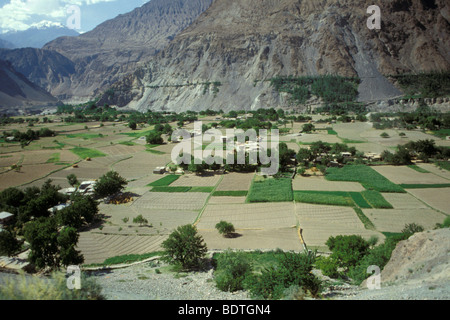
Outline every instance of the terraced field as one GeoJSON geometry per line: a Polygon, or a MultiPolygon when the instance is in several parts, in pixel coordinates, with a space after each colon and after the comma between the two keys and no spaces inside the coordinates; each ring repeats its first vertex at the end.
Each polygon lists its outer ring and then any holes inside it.
{"type": "Polygon", "coordinates": [[[101,234],[90,232],[80,233],[79,241],[76,249],[81,251],[85,259],[84,264],[100,263],[104,262],[107,258],[128,254],[141,254],[158,251],[161,251],[161,243],[168,237],[162,235],[148,236],[144,236],[101,234]]]}
{"type": "Polygon", "coordinates": [[[303,236],[306,243],[309,247],[317,247],[326,250],[325,243],[330,236],[345,235],[351,235],[356,234],[368,239],[372,236],[377,236],[381,243],[385,237],[380,232],[367,230],[352,208],[346,207],[328,206],[296,203],[295,207],[295,211],[299,224],[303,231],[303,236]]]}

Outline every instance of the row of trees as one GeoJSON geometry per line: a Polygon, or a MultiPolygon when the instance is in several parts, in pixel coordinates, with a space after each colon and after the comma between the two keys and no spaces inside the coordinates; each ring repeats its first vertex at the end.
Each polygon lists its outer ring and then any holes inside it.
{"type": "Polygon", "coordinates": [[[389,164],[398,165],[407,165],[412,163],[412,159],[416,158],[425,162],[429,162],[433,158],[437,160],[446,159],[450,159],[450,148],[443,146],[436,146],[435,140],[426,139],[428,140],[411,141],[404,145],[398,145],[396,152],[392,152],[388,150],[384,151],[381,155],[382,160],[389,164]]]}

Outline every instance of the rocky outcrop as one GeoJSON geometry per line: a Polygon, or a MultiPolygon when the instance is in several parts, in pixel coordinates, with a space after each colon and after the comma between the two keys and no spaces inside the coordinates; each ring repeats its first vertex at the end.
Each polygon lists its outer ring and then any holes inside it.
{"type": "Polygon", "coordinates": [[[360,100],[367,101],[392,98],[402,94],[384,76],[392,74],[437,70],[450,70],[450,58],[448,50],[450,43],[449,5],[447,1],[396,0],[381,4],[382,19],[381,30],[368,30],[366,23],[368,17],[367,8],[374,3],[364,0],[278,0],[215,0],[211,7],[138,72],[115,84],[112,89],[117,92],[127,92],[126,99],[118,95],[103,96],[102,100],[112,105],[131,107],[138,110],[168,110],[177,111],[211,109],[248,109],[287,106],[287,99],[274,91],[267,80],[277,75],[307,75],[336,74],[344,76],[359,76],[363,81],[360,88],[360,100]],[[221,83],[214,89],[212,85],[205,89],[205,84],[213,82],[221,83]]]}

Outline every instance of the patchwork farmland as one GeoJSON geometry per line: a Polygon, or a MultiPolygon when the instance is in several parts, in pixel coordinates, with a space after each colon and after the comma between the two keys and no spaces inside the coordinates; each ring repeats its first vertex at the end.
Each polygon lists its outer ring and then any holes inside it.
{"type": "MultiPolygon", "coordinates": [[[[80,232],[78,248],[84,256],[86,264],[100,263],[109,258],[121,255],[150,253],[161,250],[161,244],[176,227],[194,223],[209,249],[277,249],[301,251],[305,245],[311,249],[328,250],[325,243],[330,236],[358,234],[367,239],[376,236],[381,243],[388,234],[400,232],[406,223],[417,223],[428,229],[441,222],[450,212],[447,197],[450,190],[450,173],[430,164],[418,164],[422,171],[410,167],[376,166],[347,166],[342,169],[332,167],[327,175],[285,177],[278,179],[261,176],[255,173],[236,173],[208,172],[202,175],[191,174],[157,174],[152,171],[157,167],[166,167],[171,161],[172,144],[168,142],[160,146],[146,145],[145,138],[152,126],[133,131],[121,122],[103,126],[100,122],[88,125],[51,123],[46,125],[57,132],[57,136],[42,138],[22,148],[14,143],[3,144],[0,150],[0,191],[10,187],[40,186],[48,179],[63,188],[69,187],[66,177],[74,173],[80,181],[94,180],[113,169],[128,181],[126,192],[132,195],[132,202],[119,205],[101,203],[99,207],[102,221],[80,232]],[[221,221],[231,222],[236,229],[234,238],[223,238],[214,227],[221,221]],[[141,215],[147,222],[143,224],[133,223],[133,219],[141,215]]],[[[387,142],[379,138],[379,133],[366,124],[334,124],[332,130],[325,130],[330,125],[324,125],[315,134],[305,135],[288,134],[281,137],[296,152],[310,143],[319,140],[330,143],[345,142],[365,152],[384,150],[387,142]]],[[[26,130],[26,124],[16,124],[6,129],[26,130]]],[[[292,127],[292,133],[302,129],[296,122],[292,127]]],[[[215,119],[205,117],[207,124],[215,119]]]]}

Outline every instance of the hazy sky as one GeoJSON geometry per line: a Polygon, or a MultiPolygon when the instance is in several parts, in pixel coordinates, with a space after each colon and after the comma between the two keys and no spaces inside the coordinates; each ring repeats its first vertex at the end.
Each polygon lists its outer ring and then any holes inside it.
{"type": "Polygon", "coordinates": [[[120,14],[127,13],[137,7],[141,6],[150,0],[0,0],[0,33],[16,30],[25,30],[32,26],[39,24],[60,24],[67,25],[68,18],[73,15],[73,11],[68,13],[68,8],[73,5],[80,7],[80,13],[81,29],[77,32],[86,32],[91,30],[99,24],[120,14]]]}

